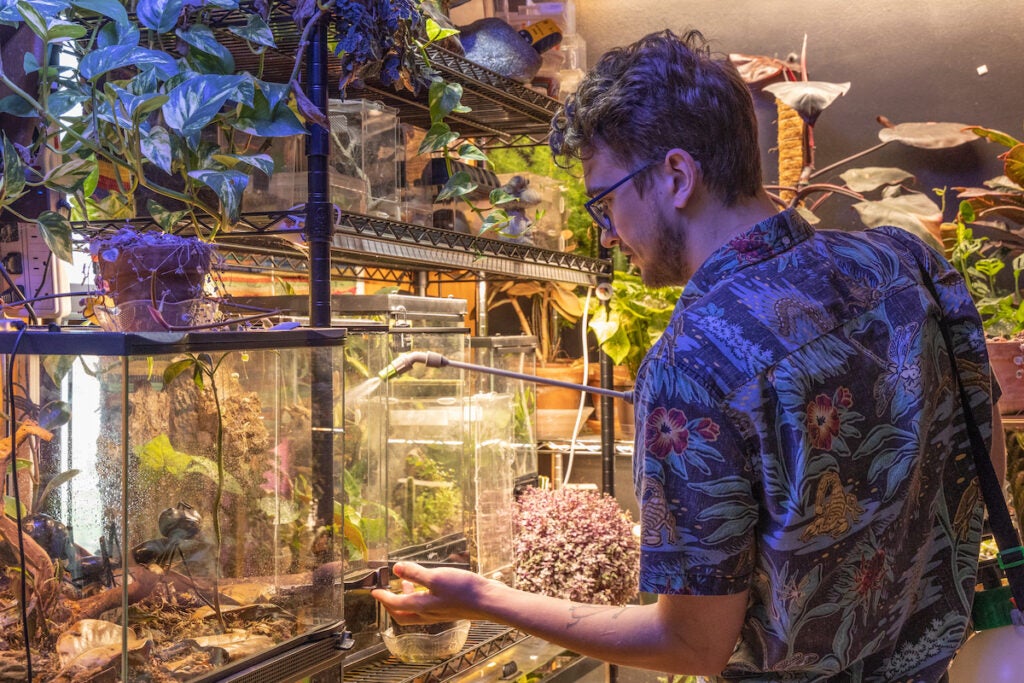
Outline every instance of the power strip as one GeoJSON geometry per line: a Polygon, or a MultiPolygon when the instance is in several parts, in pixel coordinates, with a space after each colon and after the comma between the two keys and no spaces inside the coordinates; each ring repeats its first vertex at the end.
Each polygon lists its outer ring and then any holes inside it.
{"type": "MultiPolygon", "coordinates": [[[[0,300],[5,306],[22,300],[68,293],[70,290],[66,267],[49,249],[35,224],[23,222],[0,224],[0,262],[17,288],[13,290],[7,280],[0,277],[0,300]]],[[[70,314],[72,304],[67,296],[33,302],[32,307],[37,317],[42,320],[59,322],[70,314]]],[[[22,309],[12,309],[11,317],[24,317],[28,314],[22,309]]]]}

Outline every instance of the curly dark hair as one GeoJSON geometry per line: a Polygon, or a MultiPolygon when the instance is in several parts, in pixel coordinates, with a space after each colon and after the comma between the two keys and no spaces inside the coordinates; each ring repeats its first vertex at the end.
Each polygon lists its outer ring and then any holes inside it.
{"type": "MultiPolygon", "coordinates": [[[[669,149],[684,148],[700,163],[704,182],[727,206],[758,193],[763,182],[757,133],[758,127],[752,97],[744,81],[728,60],[715,60],[702,33],[692,30],[681,36],[667,30],[647,35],[633,44],[606,52],[584,78],[575,94],[570,95],[553,119],[549,144],[560,166],[590,154],[595,143],[607,148],[623,165],[639,166],[643,161],[660,159],[669,149]]],[[[645,190],[646,172],[639,175],[638,191],[645,190]]]]}

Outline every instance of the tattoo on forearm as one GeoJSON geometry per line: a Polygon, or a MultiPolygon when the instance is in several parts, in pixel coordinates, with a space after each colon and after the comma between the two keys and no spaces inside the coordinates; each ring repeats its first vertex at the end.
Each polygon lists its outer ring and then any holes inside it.
{"type": "Polygon", "coordinates": [[[573,604],[569,609],[570,619],[566,625],[569,630],[579,624],[585,619],[600,614],[612,612],[611,619],[616,619],[630,607],[626,606],[588,605],[586,604],[573,604]]]}

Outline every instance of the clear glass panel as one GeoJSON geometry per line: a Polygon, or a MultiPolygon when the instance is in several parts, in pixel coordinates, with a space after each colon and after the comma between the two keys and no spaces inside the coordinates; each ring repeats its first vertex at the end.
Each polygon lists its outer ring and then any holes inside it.
{"type": "MultiPolygon", "coordinates": [[[[14,418],[19,431],[28,435],[17,456],[24,463],[19,508],[25,524],[31,610],[45,609],[50,631],[32,630],[33,669],[42,681],[61,671],[70,678],[96,667],[121,671],[119,680],[207,680],[253,664],[292,645],[339,630],[344,624],[343,572],[348,554],[341,511],[344,440],[334,426],[335,412],[343,413],[343,331],[307,330],[277,332],[128,335],[87,331],[1,333],[4,375],[15,380],[14,418]]],[[[17,546],[0,539],[0,564],[17,555],[17,546]]],[[[8,608],[18,582],[0,588],[0,603],[8,608]]],[[[13,497],[3,519],[4,529],[15,525],[13,497]]]]}

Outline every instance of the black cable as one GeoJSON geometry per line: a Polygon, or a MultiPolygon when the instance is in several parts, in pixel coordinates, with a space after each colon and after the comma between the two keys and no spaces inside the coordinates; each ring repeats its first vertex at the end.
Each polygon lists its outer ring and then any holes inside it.
{"type": "Polygon", "coordinates": [[[11,291],[21,298],[24,306],[29,315],[28,316],[32,324],[38,324],[39,320],[25,293],[17,285],[13,280],[1,261],[0,264],[0,276],[6,283],[11,291]]]}
{"type": "Polygon", "coordinates": [[[11,446],[11,461],[13,473],[12,487],[17,528],[20,575],[20,608],[26,660],[27,681],[32,681],[32,665],[31,648],[28,618],[27,572],[25,557],[23,522],[21,512],[20,488],[18,484],[16,422],[14,404],[14,365],[19,345],[27,328],[22,320],[11,321],[19,329],[12,346],[6,371],[5,386],[7,396],[8,414],[8,429],[11,446]]]}

